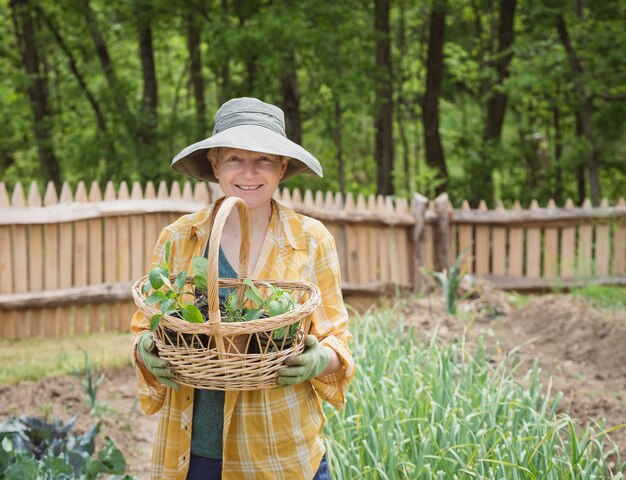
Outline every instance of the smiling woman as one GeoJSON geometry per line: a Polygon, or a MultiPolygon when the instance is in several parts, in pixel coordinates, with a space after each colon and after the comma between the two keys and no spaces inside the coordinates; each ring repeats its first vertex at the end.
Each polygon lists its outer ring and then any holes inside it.
{"type": "MultiPolygon", "coordinates": [[[[294,280],[314,283],[321,290],[321,305],[312,313],[310,331],[304,336],[302,353],[287,357],[276,378],[276,388],[236,391],[208,390],[177,384],[169,365],[157,355],[148,317],[138,310],[131,322],[133,358],[138,373],[140,406],[146,414],[161,413],[152,461],[152,478],[185,480],[204,479],[266,479],[323,480],[329,478],[322,433],[325,419],[322,409],[323,399],[338,409],[344,406],[346,388],[356,371],[348,343],[351,337],[346,327],[348,318],[341,291],[339,262],[333,237],[319,221],[299,214],[272,199],[280,182],[298,173],[322,174],[321,165],[313,155],[286,137],[283,111],[277,107],[252,98],[228,100],[218,111],[212,136],[183,149],[172,161],[172,168],[184,175],[219,183],[225,198],[239,197],[246,203],[250,229],[248,265],[254,280],[294,280]]],[[[205,210],[184,216],[163,230],[154,251],[153,263],[167,263],[172,273],[193,270],[192,257],[205,255],[216,213],[224,201],[221,197],[205,210]]],[[[238,209],[233,209],[224,222],[219,245],[219,278],[240,276],[239,253],[242,230],[238,209]]]]}
{"type": "Polygon", "coordinates": [[[264,212],[256,209],[265,208],[265,213],[269,212],[271,199],[285,173],[289,161],[288,157],[234,148],[219,148],[208,150],[207,155],[216,178],[226,197],[235,196],[245,199],[252,219],[265,217],[264,212]]]}

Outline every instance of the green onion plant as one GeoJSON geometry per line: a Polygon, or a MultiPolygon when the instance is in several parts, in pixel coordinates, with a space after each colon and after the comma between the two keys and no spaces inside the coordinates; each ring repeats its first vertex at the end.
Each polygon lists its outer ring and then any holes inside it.
{"type": "Polygon", "coordinates": [[[428,342],[418,340],[413,328],[402,324],[400,311],[390,310],[385,312],[370,312],[352,322],[353,351],[358,370],[354,382],[348,387],[346,407],[339,411],[327,407],[326,439],[332,474],[336,480],[374,479],[591,480],[623,478],[622,465],[617,448],[600,424],[584,428],[566,414],[556,413],[562,394],[551,395],[549,385],[544,389],[540,381],[540,371],[536,365],[526,373],[510,358],[494,363],[485,344],[469,347],[462,336],[455,342],[443,344],[434,337],[428,342]]]}

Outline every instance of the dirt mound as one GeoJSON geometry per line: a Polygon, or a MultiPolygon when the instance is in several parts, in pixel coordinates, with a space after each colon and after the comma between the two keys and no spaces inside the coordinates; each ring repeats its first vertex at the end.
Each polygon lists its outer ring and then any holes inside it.
{"type": "MultiPolygon", "coordinates": [[[[446,314],[444,298],[435,291],[423,298],[409,302],[406,308],[407,322],[417,326],[420,335],[425,338],[435,335],[445,341],[453,340],[466,331],[470,342],[481,336],[487,336],[492,344],[499,344],[502,357],[513,352],[523,363],[520,372],[527,371],[537,361],[541,370],[544,385],[552,384],[552,398],[558,390],[565,394],[559,408],[582,423],[601,423],[606,429],[626,423],[626,312],[594,308],[587,300],[569,295],[549,295],[534,297],[523,307],[509,309],[505,294],[486,285],[457,303],[458,316],[446,314]]],[[[622,457],[626,459],[626,428],[617,428],[610,436],[620,449],[622,457]]]]}
{"type": "Polygon", "coordinates": [[[561,410],[580,420],[583,424],[600,422],[606,428],[619,427],[610,435],[619,447],[622,457],[626,457],[626,428],[620,427],[626,420],[626,318],[626,312],[594,308],[588,301],[577,297],[562,295],[548,295],[534,299],[523,308],[515,310],[497,326],[496,334],[502,345],[510,349],[522,345],[516,353],[530,365],[537,358],[546,378],[551,377],[553,384],[553,390],[562,391],[565,395],[561,405],[561,410]]]}
{"type": "Polygon", "coordinates": [[[505,330],[513,330],[515,336],[522,335],[526,337],[533,336],[532,341],[536,348],[541,347],[542,352],[549,352],[565,361],[573,362],[577,365],[594,369],[598,379],[626,379],[626,326],[624,322],[625,312],[620,312],[596,309],[584,300],[573,296],[550,295],[533,300],[523,308],[513,312],[504,322],[505,330]]]}

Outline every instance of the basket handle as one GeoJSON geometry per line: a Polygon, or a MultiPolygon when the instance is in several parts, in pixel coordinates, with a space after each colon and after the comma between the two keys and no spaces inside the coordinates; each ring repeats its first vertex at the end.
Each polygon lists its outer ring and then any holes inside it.
{"type": "Polygon", "coordinates": [[[237,197],[229,197],[223,201],[219,208],[214,220],[209,241],[207,282],[208,286],[207,296],[208,302],[209,324],[219,324],[221,320],[221,315],[219,309],[219,253],[220,241],[225,222],[230,213],[235,206],[238,210],[241,227],[241,235],[239,257],[239,277],[244,278],[248,276],[249,253],[250,243],[250,227],[248,209],[245,201],[237,197]]]}

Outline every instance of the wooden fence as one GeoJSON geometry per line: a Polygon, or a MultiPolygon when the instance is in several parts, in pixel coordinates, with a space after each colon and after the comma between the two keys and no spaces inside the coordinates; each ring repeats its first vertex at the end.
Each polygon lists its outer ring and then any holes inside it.
{"type": "MultiPolygon", "coordinates": [[[[467,252],[463,259],[466,271],[487,277],[506,288],[533,288],[574,284],[583,281],[623,282],[626,263],[626,208],[622,199],[615,207],[557,207],[487,211],[483,206],[477,210],[451,208],[445,194],[431,202],[417,193],[412,200],[357,196],[291,191],[285,190],[276,193],[277,199],[298,211],[322,220],[335,237],[340,261],[344,294],[354,302],[390,291],[418,289],[421,283],[421,268],[442,269],[451,264],[459,252],[467,252]]],[[[126,329],[134,307],[129,286],[150,268],[151,252],[161,228],[183,214],[203,208],[221,193],[202,183],[173,183],[170,187],[162,182],[158,186],[121,183],[117,190],[109,182],[103,194],[95,182],[89,189],[81,182],[74,193],[65,183],[59,195],[51,183],[42,198],[34,183],[27,194],[19,183],[10,194],[0,182],[0,337],[8,339],[126,329]]]]}
{"type": "Polygon", "coordinates": [[[468,272],[490,280],[501,288],[518,289],[540,289],[577,286],[589,283],[626,284],[626,209],[623,197],[616,206],[610,207],[605,199],[599,208],[593,208],[588,200],[578,209],[569,200],[563,208],[558,208],[551,200],[545,208],[540,208],[536,202],[532,202],[530,209],[524,210],[516,203],[511,211],[500,208],[489,212],[483,203],[474,211],[465,203],[460,210],[455,210],[450,228],[451,235],[450,250],[452,256],[462,252],[469,252],[465,259],[465,267],[468,272]]]}

